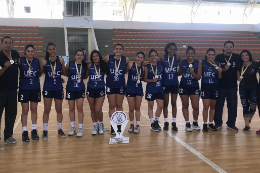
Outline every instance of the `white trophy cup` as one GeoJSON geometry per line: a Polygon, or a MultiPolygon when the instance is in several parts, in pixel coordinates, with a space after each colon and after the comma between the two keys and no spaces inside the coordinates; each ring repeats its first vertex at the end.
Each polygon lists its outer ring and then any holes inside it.
{"type": "Polygon", "coordinates": [[[126,127],[128,122],[127,117],[127,115],[122,111],[117,111],[113,113],[111,119],[110,117],[110,122],[116,134],[117,135],[113,138],[110,138],[110,140],[109,144],[124,143],[129,143],[129,137],[125,137],[124,138],[123,133],[126,127]]]}

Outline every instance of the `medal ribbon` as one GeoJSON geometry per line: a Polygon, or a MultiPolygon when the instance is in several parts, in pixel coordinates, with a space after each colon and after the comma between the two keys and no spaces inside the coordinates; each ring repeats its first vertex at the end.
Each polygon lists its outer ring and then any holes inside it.
{"type": "Polygon", "coordinates": [[[171,65],[170,63],[170,59],[168,55],[168,62],[170,69],[170,73],[172,71],[174,60],[174,56],[173,56],[171,65]]]}
{"type": "Polygon", "coordinates": [[[225,57],[226,64],[227,62],[227,65],[230,61],[232,57],[232,53],[227,61],[225,57]]]}
{"type": "Polygon", "coordinates": [[[135,63],[137,74],[138,80],[140,80],[141,72],[141,67],[139,72],[138,67],[136,63],[135,63]]]}
{"type": "Polygon", "coordinates": [[[54,66],[52,64],[50,60],[50,64],[52,72],[52,76],[54,77],[55,76],[56,66],[56,60],[54,66]]]}
{"type": "Polygon", "coordinates": [[[243,65],[241,71],[241,76],[243,76],[247,69],[251,64],[251,62],[249,65],[245,67],[243,63],[243,65]]]}
{"type": "Polygon", "coordinates": [[[75,60],[75,65],[77,73],[78,79],[78,80],[81,79],[82,68],[82,64],[80,64],[80,71],[79,73],[78,67],[76,62],[75,60]]]}
{"type": "Polygon", "coordinates": [[[115,72],[118,73],[121,62],[121,58],[120,58],[118,66],[116,63],[116,59],[115,62],[115,72]]]}
{"type": "Polygon", "coordinates": [[[94,65],[94,66],[97,76],[98,79],[100,79],[100,68],[99,66],[99,70],[98,72],[95,64],[94,65]]]}

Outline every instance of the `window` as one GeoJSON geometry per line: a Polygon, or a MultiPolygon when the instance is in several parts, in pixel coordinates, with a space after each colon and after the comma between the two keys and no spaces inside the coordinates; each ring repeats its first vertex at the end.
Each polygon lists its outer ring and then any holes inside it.
{"type": "Polygon", "coordinates": [[[86,1],[82,0],[83,1],[79,1],[73,0],[75,1],[66,1],[66,16],[90,16],[91,12],[90,14],[91,6],[90,1],[86,1]]]}
{"type": "Polygon", "coordinates": [[[24,7],[24,12],[27,13],[31,13],[31,8],[29,7],[24,7]]]}
{"type": "Polygon", "coordinates": [[[113,10],[113,15],[116,16],[122,16],[122,10],[113,10]]]}

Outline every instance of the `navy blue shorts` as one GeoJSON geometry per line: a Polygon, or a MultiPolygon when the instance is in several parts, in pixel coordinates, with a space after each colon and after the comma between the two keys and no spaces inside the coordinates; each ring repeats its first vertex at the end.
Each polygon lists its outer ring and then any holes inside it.
{"type": "Polygon", "coordinates": [[[179,95],[200,95],[200,90],[198,85],[198,87],[188,86],[189,85],[180,84],[179,87],[179,95]]]}
{"type": "Polygon", "coordinates": [[[130,97],[143,96],[143,92],[142,94],[132,93],[126,92],[126,97],[130,97]]]}
{"type": "Polygon", "coordinates": [[[43,97],[48,98],[52,98],[60,100],[63,100],[64,98],[64,93],[63,89],[61,90],[43,90],[42,95],[43,93],[43,97]]]}
{"type": "Polygon", "coordinates": [[[204,99],[210,99],[217,100],[218,98],[219,93],[218,84],[208,84],[202,83],[201,86],[201,98],[204,99]]]}
{"type": "Polygon", "coordinates": [[[109,94],[114,94],[125,95],[125,87],[117,88],[112,88],[106,87],[106,92],[109,96],[109,94]]]}
{"type": "Polygon", "coordinates": [[[178,94],[179,86],[177,85],[164,85],[163,88],[163,94],[170,94],[168,93],[174,94],[178,94]]]}
{"type": "Polygon", "coordinates": [[[148,101],[153,101],[157,99],[163,100],[164,98],[164,94],[161,92],[157,93],[146,93],[145,99],[148,101]]]}
{"type": "Polygon", "coordinates": [[[74,91],[66,90],[66,100],[74,100],[82,98],[85,98],[85,90],[79,91],[74,91]]]}
{"type": "Polygon", "coordinates": [[[96,98],[102,97],[105,96],[106,92],[105,91],[105,87],[103,88],[95,89],[88,87],[87,88],[87,96],[95,99],[96,98]]]}
{"type": "Polygon", "coordinates": [[[35,102],[40,102],[41,100],[41,90],[39,89],[19,89],[18,96],[18,101],[22,103],[35,102]]]}

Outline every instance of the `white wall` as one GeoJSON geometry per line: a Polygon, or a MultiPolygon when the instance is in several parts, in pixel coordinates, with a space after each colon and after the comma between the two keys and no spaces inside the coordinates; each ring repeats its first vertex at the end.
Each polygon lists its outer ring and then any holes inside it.
{"type": "Polygon", "coordinates": [[[29,19],[23,18],[25,19],[13,18],[0,18],[0,25],[17,26],[31,26],[48,27],[64,27],[64,24],[63,19],[29,19]]]}

